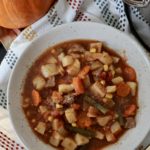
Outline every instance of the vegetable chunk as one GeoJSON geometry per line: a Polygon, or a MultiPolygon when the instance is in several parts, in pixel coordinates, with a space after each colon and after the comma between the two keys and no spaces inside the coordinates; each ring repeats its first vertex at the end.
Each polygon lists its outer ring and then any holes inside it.
{"type": "Polygon", "coordinates": [[[66,149],[64,150],[75,150],[77,146],[77,143],[76,145],[75,141],[68,137],[67,137],[62,141],[61,145],[66,149]]]}

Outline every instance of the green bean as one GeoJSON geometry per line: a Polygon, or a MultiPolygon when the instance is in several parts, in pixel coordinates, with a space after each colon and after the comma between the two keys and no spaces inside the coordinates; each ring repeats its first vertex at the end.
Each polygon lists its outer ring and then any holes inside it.
{"type": "Polygon", "coordinates": [[[103,106],[99,103],[95,101],[95,100],[90,97],[86,95],[83,97],[84,102],[85,101],[91,105],[96,108],[104,114],[106,114],[109,110],[103,106]]]}
{"type": "Polygon", "coordinates": [[[95,132],[88,129],[79,128],[77,127],[73,127],[70,125],[66,125],[66,128],[72,132],[78,133],[87,137],[95,137],[95,132]]]}
{"type": "Polygon", "coordinates": [[[121,126],[124,126],[125,122],[124,124],[124,119],[120,109],[117,110],[119,122],[121,126]]]}

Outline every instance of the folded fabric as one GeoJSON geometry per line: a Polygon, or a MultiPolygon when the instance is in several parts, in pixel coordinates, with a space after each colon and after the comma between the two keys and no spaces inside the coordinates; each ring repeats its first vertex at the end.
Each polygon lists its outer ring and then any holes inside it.
{"type": "MultiPolygon", "coordinates": [[[[122,1],[123,0],[59,0],[49,11],[45,16],[32,25],[28,27],[20,33],[20,34],[12,43],[7,53],[0,66],[0,105],[3,109],[7,109],[7,99],[6,94],[7,90],[7,86],[10,75],[18,59],[22,54],[25,50],[27,46],[31,44],[39,35],[43,34],[52,28],[53,28],[58,25],[63,24],[70,22],[77,21],[89,21],[102,23],[107,24],[116,28],[128,34],[130,34],[130,29],[126,15],[124,9],[124,5],[122,1]]],[[[7,112],[7,110],[3,111],[1,111],[0,122],[0,146],[4,149],[6,149],[5,144],[1,144],[2,142],[3,136],[2,134],[12,138],[15,142],[19,144],[20,142],[16,136],[15,133],[11,127],[11,126],[7,112]],[[3,120],[7,120],[6,122],[3,120]]],[[[16,149],[16,147],[10,147],[7,149],[16,149]]],[[[19,147],[22,149],[22,146],[19,147]]]]}

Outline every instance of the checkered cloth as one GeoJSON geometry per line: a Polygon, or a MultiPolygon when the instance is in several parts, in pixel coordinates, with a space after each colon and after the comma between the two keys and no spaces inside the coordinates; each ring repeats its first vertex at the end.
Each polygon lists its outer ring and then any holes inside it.
{"type": "MultiPolygon", "coordinates": [[[[70,22],[77,21],[88,21],[97,22],[110,25],[126,33],[130,33],[130,29],[126,15],[124,9],[124,3],[120,0],[59,0],[49,11],[46,15],[35,23],[28,27],[23,31],[20,34],[12,43],[7,53],[0,66],[0,149],[14,150],[19,149],[24,149],[23,145],[17,137],[13,129],[12,129],[10,121],[8,116],[7,105],[7,99],[6,94],[9,77],[18,59],[22,54],[26,47],[31,44],[34,39],[38,38],[39,35],[43,34],[52,28],[58,25],[63,24],[70,22]]],[[[150,27],[148,23],[143,18],[137,10],[136,8],[132,7],[133,11],[132,15],[134,16],[137,21],[142,21],[148,29],[150,27]]],[[[150,142],[150,135],[149,137],[149,141],[147,140],[144,141],[144,146],[150,142]]]]}

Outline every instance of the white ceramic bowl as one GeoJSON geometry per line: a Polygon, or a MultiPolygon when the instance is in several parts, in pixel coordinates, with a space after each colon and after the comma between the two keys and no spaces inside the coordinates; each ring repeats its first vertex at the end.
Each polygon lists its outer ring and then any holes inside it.
{"type": "Polygon", "coordinates": [[[129,36],[111,27],[104,25],[96,23],[84,22],[79,22],[75,23],[72,23],[59,26],[49,31],[43,35],[37,38],[26,50],[20,58],[17,63],[14,69],[9,81],[8,92],[8,106],[11,120],[15,130],[17,134],[28,150],[54,150],[50,146],[45,144],[36,137],[29,126],[21,107],[22,100],[21,93],[24,82],[23,82],[29,67],[34,62],[37,57],[41,54],[49,47],[58,43],[74,39],[93,39],[102,41],[106,43],[110,47],[120,54],[124,52],[128,59],[128,63],[136,69],[137,75],[137,79],[139,83],[138,94],[139,110],[137,114],[136,120],[137,124],[135,128],[129,130],[122,136],[118,142],[103,149],[112,150],[134,150],[140,143],[144,138],[148,132],[150,128],[150,123],[149,119],[150,113],[150,91],[149,93],[150,85],[150,64],[141,46],[129,36]]]}

